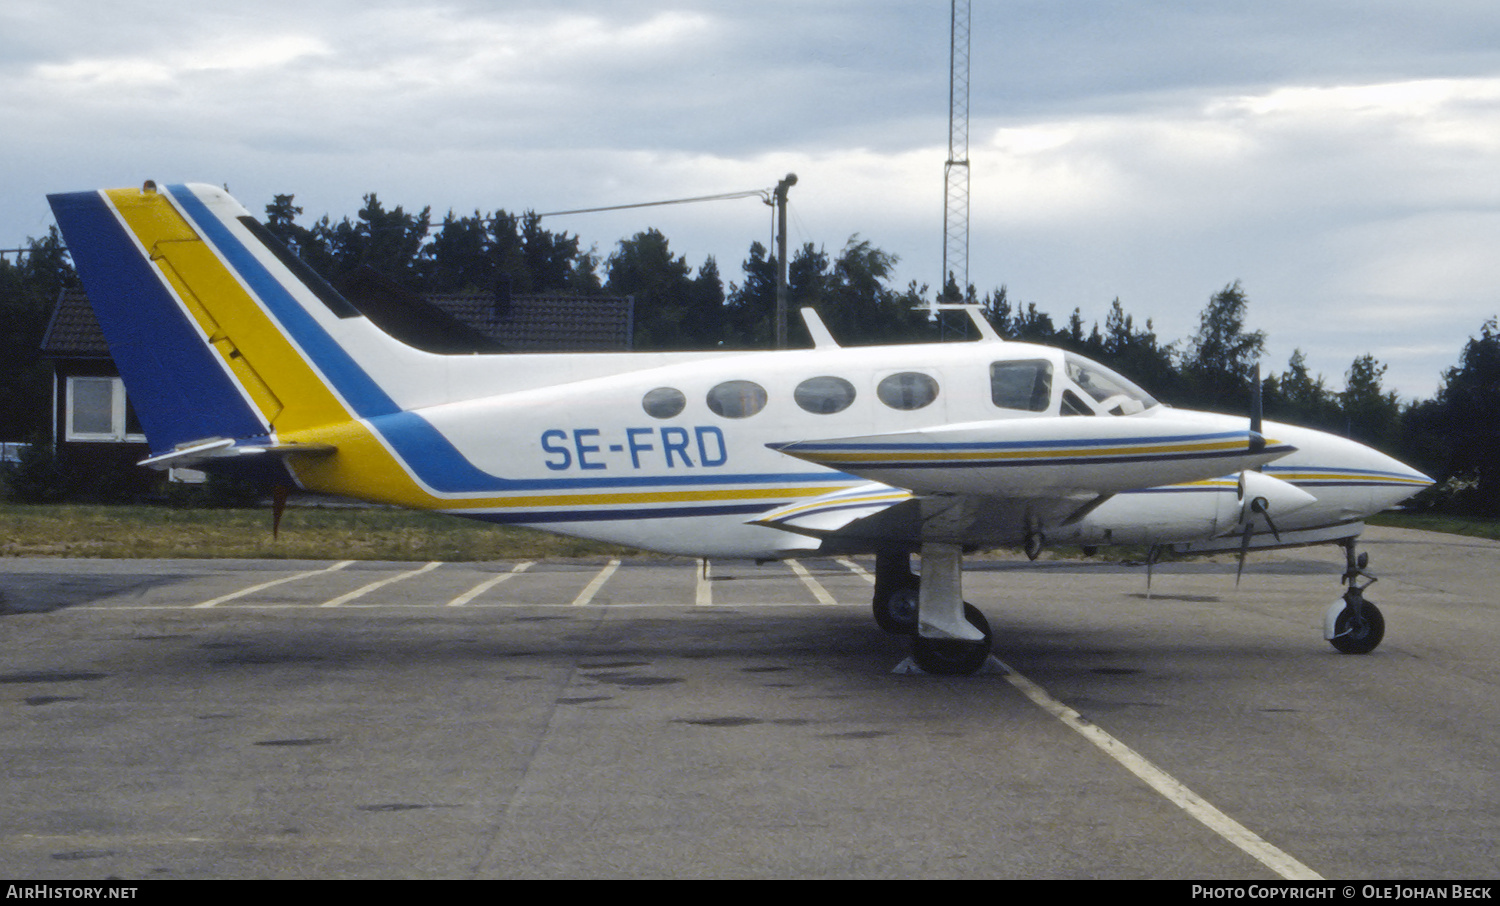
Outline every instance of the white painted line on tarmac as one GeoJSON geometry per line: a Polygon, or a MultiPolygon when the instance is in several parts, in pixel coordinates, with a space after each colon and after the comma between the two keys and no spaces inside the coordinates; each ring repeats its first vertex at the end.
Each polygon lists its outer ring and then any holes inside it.
{"type": "Polygon", "coordinates": [[[572,603],[572,606],[584,606],[591,602],[594,597],[621,564],[621,559],[611,559],[607,565],[595,576],[572,603]]]}
{"type": "Polygon", "coordinates": [[[874,575],[856,562],[848,558],[836,558],[836,561],[864,580],[873,585],[876,580],[874,575]]]}
{"type": "Polygon", "coordinates": [[[442,565],[443,561],[432,561],[422,567],[370,583],[360,588],[325,602],[317,606],[326,608],[339,607],[368,593],[391,584],[425,573],[442,565]]]}
{"type": "Polygon", "coordinates": [[[338,562],[324,569],[310,570],[251,586],[232,593],[192,605],[191,609],[211,608],[223,603],[275,586],[311,576],[341,570],[356,561],[347,560],[338,562]]]}
{"type": "Polygon", "coordinates": [[[809,590],[820,604],[830,606],[836,606],[837,602],[832,596],[810,573],[805,566],[795,559],[788,559],[784,561],[809,590]]]}
{"type": "Polygon", "coordinates": [[[695,605],[701,607],[712,606],[711,561],[707,558],[702,558],[698,560],[699,566],[695,591],[695,605]]]}
{"type": "Polygon", "coordinates": [[[1321,876],[1291,856],[1272,845],[1203,799],[1174,778],[1073,710],[1052,697],[1044,690],[1008,666],[1003,664],[1007,680],[1036,704],[1082,736],[1181,809],[1229,842],[1287,880],[1323,880],[1321,876]]]}
{"type": "Polygon", "coordinates": [[[508,572],[497,575],[483,582],[461,595],[449,601],[445,606],[456,607],[464,606],[497,585],[530,568],[536,561],[523,561],[518,563],[508,572]]]}

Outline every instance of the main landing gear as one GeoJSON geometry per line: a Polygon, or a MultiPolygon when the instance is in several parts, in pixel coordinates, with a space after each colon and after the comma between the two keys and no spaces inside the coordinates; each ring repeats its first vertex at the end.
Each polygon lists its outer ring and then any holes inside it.
{"type": "Polygon", "coordinates": [[[1375,649],[1382,641],[1385,628],[1383,616],[1375,604],[1365,598],[1363,592],[1377,579],[1365,571],[1368,565],[1368,553],[1356,554],[1355,538],[1342,541],[1346,556],[1346,570],[1341,580],[1348,588],[1340,599],[1334,602],[1325,616],[1325,638],[1339,651],[1346,654],[1366,654],[1375,649]]]}
{"type": "Polygon", "coordinates": [[[909,554],[879,554],[876,559],[876,576],[873,611],[876,622],[885,632],[912,637],[912,660],[926,673],[938,675],[970,675],[980,670],[990,658],[992,632],[982,612],[961,599],[961,549],[957,545],[926,543],[922,544],[923,575],[919,578],[911,572],[909,554]]]}

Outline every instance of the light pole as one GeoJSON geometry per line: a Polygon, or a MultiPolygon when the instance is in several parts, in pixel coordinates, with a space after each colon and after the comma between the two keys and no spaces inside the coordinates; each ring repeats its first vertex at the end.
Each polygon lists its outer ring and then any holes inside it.
{"type": "Polygon", "coordinates": [[[775,349],[784,349],[787,345],[788,302],[787,275],[788,271],[787,248],[787,228],[786,215],[787,197],[790,187],[797,183],[797,175],[790,173],[778,183],[774,191],[774,201],[777,211],[777,271],[775,325],[775,349]]]}

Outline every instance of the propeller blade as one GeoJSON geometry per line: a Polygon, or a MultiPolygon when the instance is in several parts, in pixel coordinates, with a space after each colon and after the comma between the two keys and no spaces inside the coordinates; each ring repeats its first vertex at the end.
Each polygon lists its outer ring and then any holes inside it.
{"type": "Polygon", "coordinates": [[[1281,539],[1279,531],[1271,517],[1268,501],[1263,497],[1256,497],[1251,503],[1250,508],[1252,512],[1260,514],[1265,519],[1267,524],[1276,540],[1280,543],[1281,539]]]}
{"type": "Polygon", "coordinates": [[[1258,361],[1255,366],[1253,379],[1250,422],[1250,431],[1251,435],[1249,449],[1253,452],[1260,452],[1267,446],[1263,430],[1263,391],[1261,377],[1260,365],[1258,361]]]}
{"type": "Polygon", "coordinates": [[[1242,543],[1239,552],[1238,557],[1236,577],[1236,588],[1239,587],[1244,568],[1246,561],[1252,533],[1252,526],[1247,522],[1242,533],[1242,543]]]}

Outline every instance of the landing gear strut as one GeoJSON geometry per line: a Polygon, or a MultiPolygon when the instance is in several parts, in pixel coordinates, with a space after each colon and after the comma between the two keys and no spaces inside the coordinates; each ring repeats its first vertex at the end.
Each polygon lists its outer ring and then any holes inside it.
{"type": "Polygon", "coordinates": [[[938,675],[967,675],[977,672],[988,660],[991,648],[991,630],[982,612],[961,599],[961,549],[953,544],[923,544],[923,574],[921,578],[911,573],[909,554],[882,554],[877,556],[875,591],[872,610],[878,625],[888,633],[912,636],[912,660],[926,673],[938,675]]]}
{"type": "Polygon", "coordinates": [[[1378,580],[1367,572],[1368,554],[1356,554],[1356,539],[1350,538],[1342,542],[1346,555],[1346,570],[1341,580],[1348,588],[1340,599],[1331,606],[1325,618],[1325,637],[1339,652],[1347,654],[1365,654],[1374,650],[1382,641],[1385,628],[1383,616],[1375,604],[1364,597],[1364,590],[1378,580]]]}

